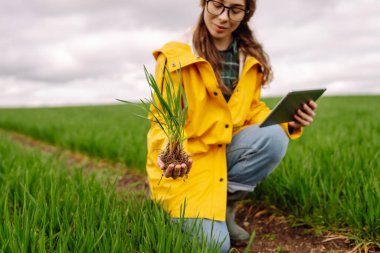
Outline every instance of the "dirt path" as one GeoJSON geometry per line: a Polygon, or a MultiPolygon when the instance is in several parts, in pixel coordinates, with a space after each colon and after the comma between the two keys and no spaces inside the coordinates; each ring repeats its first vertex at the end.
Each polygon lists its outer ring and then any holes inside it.
{"type": "MultiPolygon", "coordinates": [[[[291,221],[282,216],[274,214],[279,212],[272,207],[257,206],[252,203],[246,203],[236,207],[236,220],[239,225],[251,232],[255,231],[256,235],[253,242],[250,252],[284,252],[311,253],[334,252],[351,252],[352,247],[349,247],[349,242],[345,237],[335,235],[331,233],[324,233],[318,236],[315,235],[316,231],[310,227],[304,226],[291,226],[291,221]]],[[[242,253],[246,245],[237,245],[238,248],[242,253]]]]}
{"type": "Polygon", "coordinates": [[[90,157],[82,153],[75,152],[48,144],[48,143],[33,139],[27,136],[18,133],[6,131],[0,129],[0,133],[6,134],[11,140],[20,144],[27,148],[38,150],[50,155],[55,155],[60,160],[67,164],[68,168],[74,168],[79,167],[84,169],[84,173],[89,174],[96,172],[97,177],[103,182],[116,182],[116,190],[119,191],[123,190],[129,192],[147,192],[146,176],[143,174],[133,170],[129,170],[126,166],[120,163],[116,163],[109,161],[90,157]]]}
{"type": "MultiPolygon", "coordinates": [[[[238,224],[251,232],[255,231],[256,235],[251,248],[248,252],[285,252],[308,253],[331,252],[350,252],[349,242],[344,238],[328,233],[317,236],[313,233],[313,230],[307,227],[294,227],[283,217],[275,214],[273,209],[266,207],[257,206],[251,203],[243,203],[236,207],[236,220],[238,224]]],[[[85,173],[90,173],[95,171],[98,177],[102,180],[116,182],[116,191],[131,192],[144,195],[147,190],[146,179],[144,174],[129,170],[123,164],[116,164],[108,161],[91,158],[83,154],[62,149],[17,133],[0,130],[1,132],[6,134],[10,139],[27,147],[39,150],[49,154],[53,154],[67,163],[69,167],[83,167],[85,173]]],[[[241,244],[233,244],[235,248],[230,252],[243,252],[246,247],[246,243],[241,244]]]]}

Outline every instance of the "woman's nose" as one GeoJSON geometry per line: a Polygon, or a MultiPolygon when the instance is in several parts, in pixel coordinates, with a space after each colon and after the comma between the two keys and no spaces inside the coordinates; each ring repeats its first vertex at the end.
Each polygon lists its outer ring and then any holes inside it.
{"type": "Polygon", "coordinates": [[[218,17],[219,19],[224,21],[228,21],[229,17],[229,11],[228,9],[224,9],[224,10],[218,17]]]}

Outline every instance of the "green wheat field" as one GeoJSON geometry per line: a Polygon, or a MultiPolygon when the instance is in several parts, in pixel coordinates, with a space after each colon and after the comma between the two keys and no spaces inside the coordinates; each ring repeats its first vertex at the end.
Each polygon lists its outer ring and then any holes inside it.
{"type": "MultiPolygon", "coordinates": [[[[124,164],[133,170],[145,173],[146,149],[146,135],[150,122],[135,116],[142,112],[136,106],[121,104],[109,106],[9,109],[0,109],[0,168],[0,252],[202,252],[217,252],[217,246],[207,249],[204,241],[194,237],[187,237],[180,232],[180,224],[173,224],[165,213],[158,207],[145,199],[121,196],[115,192],[113,183],[106,186],[94,175],[84,176],[81,168],[69,169],[52,155],[26,149],[10,139],[7,132],[17,132],[62,148],[80,152],[90,156],[124,164]]],[[[309,127],[305,128],[304,135],[298,140],[290,142],[286,157],[271,176],[258,187],[252,196],[254,200],[273,205],[286,214],[295,217],[300,223],[346,235],[357,244],[374,244],[380,246],[380,96],[346,96],[342,97],[324,97],[319,100],[316,121],[309,127]]],[[[280,99],[265,99],[270,108],[280,99]]]]}

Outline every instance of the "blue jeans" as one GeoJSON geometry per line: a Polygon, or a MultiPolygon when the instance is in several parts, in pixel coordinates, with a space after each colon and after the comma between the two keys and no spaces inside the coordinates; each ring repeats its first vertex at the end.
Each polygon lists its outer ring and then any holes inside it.
{"type": "MultiPolygon", "coordinates": [[[[220,247],[221,252],[228,252],[230,248],[230,240],[228,230],[225,222],[218,221],[214,221],[207,219],[203,219],[185,218],[182,226],[182,230],[186,233],[192,234],[192,235],[196,234],[200,238],[203,233],[204,238],[208,240],[208,244],[217,244],[218,247],[220,247]]],[[[173,218],[172,220],[175,222],[180,222],[182,219],[173,218]]]]}
{"type": "MultiPolygon", "coordinates": [[[[283,129],[278,125],[260,128],[256,125],[251,125],[234,136],[231,143],[227,147],[226,151],[227,155],[228,183],[228,198],[240,192],[252,192],[258,184],[264,180],[276,167],[284,157],[288,146],[289,139],[283,129]]],[[[219,221],[213,221],[206,219],[187,219],[190,225],[196,222],[200,222],[204,234],[214,242],[222,245],[221,252],[228,252],[230,245],[229,233],[225,222],[219,221]]]]}

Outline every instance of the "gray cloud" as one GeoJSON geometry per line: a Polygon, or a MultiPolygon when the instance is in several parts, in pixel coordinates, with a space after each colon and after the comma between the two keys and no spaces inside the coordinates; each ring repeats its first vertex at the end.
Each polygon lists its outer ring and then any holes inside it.
{"type": "MultiPolygon", "coordinates": [[[[151,0],[142,1],[126,0],[69,0],[61,1],[39,0],[18,0],[8,1],[0,0],[0,50],[2,54],[0,61],[0,89],[4,91],[0,95],[0,106],[19,105],[44,105],[51,104],[113,102],[115,97],[125,97],[135,99],[147,96],[147,90],[142,69],[144,63],[153,72],[154,64],[151,52],[169,40],[178,36],[188,27],[195,23],[200,12],[199,1],[151,0]]],[[[275,72],[275,78],[270,88],[264,91],[263,95],[283,94],[292,89],[326,86],[331,93],[380,93],[380,75],[376,69],[380,64],[380,2],[376,0],[338,0],[334,1],[320,0],[303,1],[299,0],[280,1],[272,0],[258,0],[257,11],[251,23],[256,35],[270,55],[275,72]]]]}
{"type": "Polygon", "coordinates": [[[264,94],[282,94],[291,89],[300,89],[310,86],[327,86],[329,93],[370,93],[379,91],[380,81],[380,75],[376,68],[380,63],[380,18],[377,14],[380,9],[380,1],[366,0],[360,2],[351,0],[345,1],[303,1],[291,0],[273,10],[270,5],[276,1],[260,1],[259,8],[256,18],[252,24],[257,28],[259,37],[270,54],[275,71],[275,80],[271,86],[273,89],[264,92],[264,94]],[[271,14],[264,13],[263,9],[270,10],[271,14]],[[337,83],[341,84],[338,89],[337,83]]]}

